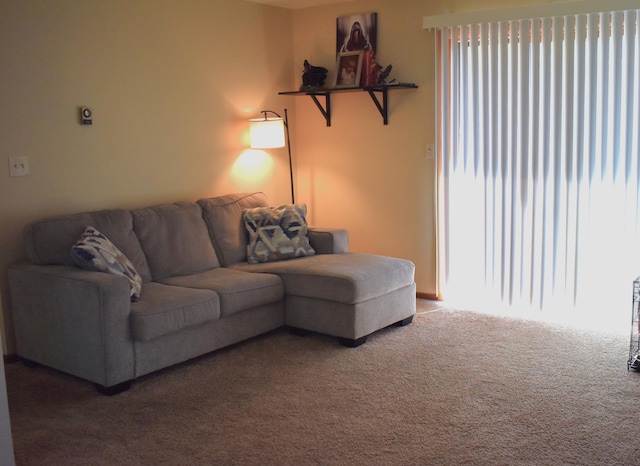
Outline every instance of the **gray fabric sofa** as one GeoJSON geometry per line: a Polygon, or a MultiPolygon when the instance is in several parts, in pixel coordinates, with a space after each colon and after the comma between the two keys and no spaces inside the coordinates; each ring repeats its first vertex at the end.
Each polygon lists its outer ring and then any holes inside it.
{"type": "Polygon", "coordinates": [[[23,233],[29,261],[11,265],[8,271],[17,353],[25,361],[42,364],[93,382],[102,393],[113,394],[126,389],[138,377],[284,326],[289,326],[297,332],[318,332],[335,336],[346,346],[358,346],[373,332],[393,324],[408,324],[415,313],[414,263],[402,259],[348,252],[348,235],[346,230],[309,228],[308,237],[316,255],[280,261],[253,264],[247,263],[247,235],[242,218],[244,209],[269,205],[263,193],[241,193],[189,202],[180,202],[130,210],[107,210],[44,219],[28,225],[23,233]],[[82,269],[74,264],[69,250],[88,225],[102,232],[129,260],[142,278],[142,291],[138,302],[131,301],[129,282],[125,277],[82,269]]]}

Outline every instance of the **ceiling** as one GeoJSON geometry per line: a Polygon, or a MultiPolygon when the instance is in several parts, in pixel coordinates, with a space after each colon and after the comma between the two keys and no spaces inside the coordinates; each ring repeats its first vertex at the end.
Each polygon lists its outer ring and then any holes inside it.
{"type": "Polygon", "coordinates": [[[247,0],[255,3],[259,3],[273,6],[291,9],[297,9],[309,7],[340,3],[348,2],[354,0],[247,0]]]}

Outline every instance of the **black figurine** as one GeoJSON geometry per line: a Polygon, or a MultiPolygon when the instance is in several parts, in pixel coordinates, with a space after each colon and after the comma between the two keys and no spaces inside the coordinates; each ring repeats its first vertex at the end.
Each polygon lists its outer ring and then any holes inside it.
{"type": "Polygon", "coordinates": [[[302,84],[299,91],[308,91],[319,90],[323,88],[325,83],[326,78],[328,71],[326,68],[311,65],[306,59],[304,62],[304,71],[302,77],[302,84]]]}
{"type": "MultiPolygon", "coordinates": [[[[378,69],[379,73],[377,81],[378,84],[388,84],[387,80],[392,69],[392,65],[388,65],[384,70],[380,71],[383,68],[379,67],[378,69]]],[[[393,79],[392,82],[394,81],[393,79]]]]}

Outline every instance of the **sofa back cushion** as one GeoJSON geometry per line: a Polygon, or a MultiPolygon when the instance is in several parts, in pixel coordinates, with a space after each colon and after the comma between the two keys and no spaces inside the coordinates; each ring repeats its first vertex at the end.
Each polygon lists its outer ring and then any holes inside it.
{"type": "Polygon", "coordinates": [[[153,281],[169,277],[194,274],[215,268],[220,265],[210,240],[206,226],[202,217],[202,210],[195,202],[176,202],[132,210],[134,230],[139,240],[148,262],[153,281]]]}
{"type": "Polygon", "coordinates": [[[150,281],[150,270],[143,251],[136,235],[133,230],[133,220],[130,211],[115,209],[46,218],[29,224],[24,228],[24,238],[27,255],[31,262],[42,265],[61,265],[76,266],[70,250],[88,226],[93,227],[101,232],[121,251],[132,264],[144,282],[150,281]]]}
{"type": "Polygon", "coordinates": [[[247,250],[248,236],[244,225],[243,216],[244,209],[269,206],[266,195],[260,191],[255,193],[240,193],[198,200],[197,202],[202,209],[203,217],[207,226],[212,243],[222,266],[247,261],[247,250]]]}

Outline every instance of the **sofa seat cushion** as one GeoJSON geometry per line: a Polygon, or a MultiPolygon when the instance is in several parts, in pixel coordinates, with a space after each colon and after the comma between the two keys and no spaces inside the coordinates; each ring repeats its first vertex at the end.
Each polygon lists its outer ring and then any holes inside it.
{"type": "Polygon", "coordinates": [[[262,305],[269,304],[282,300],[284,296],[284,287],[281,279],[275,274],[252,273],[226,268],[218,268],[203,273],[187,276],[173,277],[162,280],[162,283],[183,287],[212,290],[218,294],[220,299],[220,311],[222,317],[227,316],[262,305]]]}
{"type": "Polygon", "coordinates": [[[343,254],[323,254],[284,261],[255,264],[243,263],[230,266],[236,270],[272,273],[282,278],[286,295],[315,298],[347,304],[353,304],[366,301],[407,286],[414,282],[415,266],[411,261],[377,255],[357,253],[347,253],[343,254]]]}
{"type": "Polygon", "coordinates": [[[131,312],[130,319],[133,338],[137,340],[146,341],[193,326],[216,320],[220,317],[220,303],[218,295],[210,290],[187,288],[152,282],[144,283],[140,300],[131,304],[131,312]]]}

